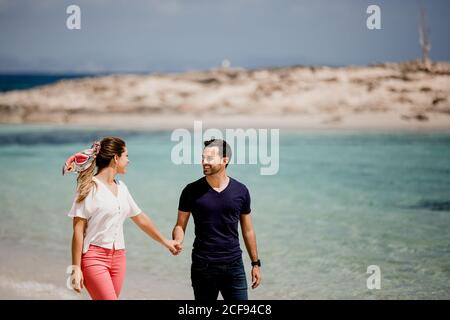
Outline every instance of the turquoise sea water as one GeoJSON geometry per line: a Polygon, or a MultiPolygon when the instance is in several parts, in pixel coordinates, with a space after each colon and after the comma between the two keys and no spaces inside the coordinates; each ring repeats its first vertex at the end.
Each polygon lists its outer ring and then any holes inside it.
{"type": "MultiPolygon", "coordinates": [[[[263,286],[250,294],[250,298],[285,299],[425,299],[450,299],[450,133],[395,133],[314,131],[300,132],[280,130],[280,169],[276,176],[261,176],[258,165],[229,165],[229,175],[246,184],[251,191],[253,216],[264,279],[263,286]],[[368,265],[378,265],[381,271],[381,290],[369,290],[366,285],[368,265]]],[[[186,184],[202,176],[200,165],[174,165],[170,159],[171,148],[176,144],[170,140],[170,132],[102,131],[86,129],[64,129],[52,127],[0,126],[0,163],[3,181],[0,185],[0,240],[15,241],[24,246],[38,245],[44,250],[67,252],[70,248],[71,220],[66,216],[75,192],[75,176],[61,176],[61,165],[71,153],[88,147],[95,138],[113,134],[124,138],[127,142],[131,163],[127,175],[123,177],[136,201],[168,237],[175,222],[179,194],[186,184]]],[[[128,261],[142,268],[144,277],[147,272],[172,282],[173,290],[177,290],[177,283],[188,283],[191,244],[193,240],[193,220],[189,222],[185,250],[181,257],[171,257],[165,250],[140,232],[130,220],[125,226],[128,261]]],[[[245,245],[241,242],[247,270],[249,265],[245,245]]]]}
{"type": "Polygon", "coordinates": [[[33,88],[39,86],[50,84],[61,80],[68,79],[73,79],[87,77],[90,75],[86,74],[0,74],[0,92],[15,90],[21,90],[33,88]]]}

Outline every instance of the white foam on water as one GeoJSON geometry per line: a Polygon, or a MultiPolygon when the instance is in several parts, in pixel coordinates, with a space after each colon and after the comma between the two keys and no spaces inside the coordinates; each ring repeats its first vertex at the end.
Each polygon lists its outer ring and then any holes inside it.
{"type": "Polygon", "coordinates": [[[34,281],[24,281],[14,280],[10,278],[4,276],[0,276],[0,288],[7,290],[13,290],[12,295],[20,298],[29,299],[77,299],[78,297],[73,293],[66,288],[57,286],[51,283],[45,283],[34,281]]]}

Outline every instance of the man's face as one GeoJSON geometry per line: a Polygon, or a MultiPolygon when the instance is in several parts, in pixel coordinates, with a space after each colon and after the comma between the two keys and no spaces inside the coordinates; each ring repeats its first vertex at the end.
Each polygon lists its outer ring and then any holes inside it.
{"type": "Polygon", "coordinates": [[[228,160],[228,158],[227,157],[223,158],[220,156],[218,147],[205,147],[203,151],[202,158],[202,163],[203,171],[204,175],[212,175],[217,173],[225,169],[225,166],[228,160]]]}

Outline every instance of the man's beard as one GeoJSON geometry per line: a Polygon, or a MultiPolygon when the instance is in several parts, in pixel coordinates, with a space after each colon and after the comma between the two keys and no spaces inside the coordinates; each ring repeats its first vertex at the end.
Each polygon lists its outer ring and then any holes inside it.
{"type": "Polygon", "coordinates": [[[205,168],[205,166],[203,166],[203,171],[204,175],[213,175],[220,171],[220,166],[209,166],[209,168],[205,168]]]}

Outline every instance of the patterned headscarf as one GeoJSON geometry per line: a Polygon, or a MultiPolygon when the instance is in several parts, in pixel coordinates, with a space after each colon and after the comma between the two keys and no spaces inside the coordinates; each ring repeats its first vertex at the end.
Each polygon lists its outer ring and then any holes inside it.
{"type": "Polygon", "coordinates": [[[63,167],[62,172],[63,175],[68,172],[75,172],[79,173],[89,168],[92,163],[95,159],[100,150],[100,141],[96,141],[90,148],[74,154],[67,159],[63,167]]]}

